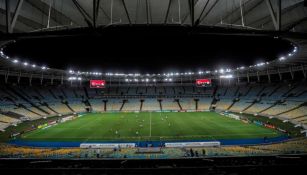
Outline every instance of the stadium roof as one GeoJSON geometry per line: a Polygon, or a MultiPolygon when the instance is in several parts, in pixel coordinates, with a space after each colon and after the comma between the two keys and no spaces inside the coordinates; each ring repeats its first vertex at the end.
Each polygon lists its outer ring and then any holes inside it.
{"type": "MultiPolygon", "coordinates": [[[[165,26],[186,26],[190,29],[199,33],[204,32],[218,34],[245,35],[277,37],[291,41],[298,48],[295,54],[287,55],[283,58],[257,65],[251,65],[244,68],[238,67],[231,70],[233,77],[243,77],[276,74],[285,72],[302,71],[306,77],[307,63],[307,40],[306,34],[301,34],[307,32],[307,9],[304,5],[304,0],[89,0],[85,1],[77,0],[1,0],[0,5],[0,29],[4,34],[0,43],[1,47],[20,38],[27,37],[43,36],[72,35],[80,31],[97,28],[97,31],[104,29],[108,26],[148,25],[151,26],[165,24],[165,26]],[[11,13],[6,13],[9,8],[11,13]],[[6,33],[14,33],[7,36],[6,33]]],[[[105,77],[112,76],[106,72],[93,72],[97,74],[78,74],[76,69],[72,75],[68,70],[49,68],[44,65],[40,65],[32,68],[22,60],[17,64],[14,64],[13,58],[7,59],[2,55],[0,67],[0,74],[7,76],[42,77],[42,76],[52,78],[57,77],[66,78],[73,75],[81,76],[84,78],[94,76],[101,76],[105,77]]],[[[208,75],[215,79],[220,77],[219,71],[215,72],[214,67],[210,70],[200,70],[205,73],[211,71],[208,75]]],[[[170,75],[159,72],[151,77],[169,77],[170,75]]],[[[117,75],[122,80],[130,76],[126,74],[123,76],[117,75]]],[[[185,77],[185,72],[181,72],[185,77]]],[[[195,71],[195,76],[199,75],[195,71]]]]}
{"type": "Polygon", "coordinates": [[[199,25],[212,26],[219,26],[233,28],[264,30],[277,30],[299,32],[307,32],[307,9],[304,5],[304,0],[85,0],[2,0],[0,3],[0,31],[4,32],[30,32],[46,30],[60,30],[69,28],[92,27],[127,24],[163,24],[186,25],[195,26],[199,25]],[[8,8],[11,13],[6,13],[8,8]]]}

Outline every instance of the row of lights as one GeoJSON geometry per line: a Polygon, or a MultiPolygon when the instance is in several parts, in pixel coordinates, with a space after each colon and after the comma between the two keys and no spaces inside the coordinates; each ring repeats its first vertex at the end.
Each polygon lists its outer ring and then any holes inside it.
{"type": "MultiPolygon", "coordinates": [[[[154,76],[158,75],[159,76],[164,75],[162,76],[168,77],[164,80],[166,81],[173,80],[167,78],[170,77],[182,75],[188,76],[193,75],[198,73],[192,72],[186,72],[182,73],[176,72],[177,73],[172,72],[171,73],[157,74],[146,74],[146,76],[154,76]]],[[[83,75],[87,75],[100,76],[104,74],[100,72],[83,72],[79,71],[69,70],[69,74],[83,75]]],[[[125,76],[136,77],[141,76],[141,74],[133,73],[126,74],[120,73],[105,73],[106,76],[125,76]]],[[[21,62],[17,59],[11,59],[12,63],[16,64],[20,63],[24,66],[28,66],[33,68],[40,67],[35,65],[37,64],[30,64],[27,62],[21,62]]],[[[233,71],[232,69],[219,69],[221,70],[216,70],[212,73],[218,73],[222,74],[229,73],[233,71]]],[[[249,68],[256,67],[261,67],[270,64],[270,62],[262,62],[255,65],[250,65],[249,68]]],[[[289,57],[293,56],[297,51],[299,49],[295,46],[292,52],[287,55],[289,57]]],[[[209,74],[213,72],[209,71],[200,71],[199,70],[198,75],[209,74]]],[[[9,56],[6,56],[1,49],[0,52],[1,57],[5,58],[6,59],[10,59],[9,56]]],[[[283,61],[287,59],[287,57],[286,56],[282,56],[277,60],[282,61],[283,61]]],[[[40,66],[41,70],[50,69],[45,66],[40,66]]],[[[243,65],[242,67],[238,67],[235,69],[240,70],[244,70],[245,68],[243,65]]],[[[225,77],[221,75],[220,77],[225,77]]],[[[146,80],[147,79],[143,80],[146,81],[146,80]]],[[[130,78],[129,81],[131,80],[130,78]]]]}
{"type": "Polygon", "coordinates": [[[287,59],[288,57],[292,57],[297,51],[297,47],[295,46],[292,52],[290,54],[289,52],[287,56],[283,56],[279,58],[279,61],[283,61],[287,59]]]}
{"type": "Polygon", "coordinates": [[[81,81],[83,79],[80,77],[69,77],[68,79],[69,81],[73,81],[76,80],[81,81]]]}
{"type": "MultiPolygon", "coordinates": [[[[26,67],[30,67],[34,68],[39,67],[39,66],[38,66],[35,64],[31,64],[27,62],[22,62],[17,59],[10,59],[10,57],[4,54],[2,50],[0,51],[0,55],[3,59],[4,58],[8,60],[12,60],[10,61],[14,64],[20,64],[26,67]]],[[[49,69],[48,67],[44,66],[40,66],[40,68],[43,70],[49,69]]]]}
{"type": "Polygon", "coordinates": [[[147,79],[125,79],[125,82],[156,82],[156,79],[151,79],[145,78],[147,79]]]}

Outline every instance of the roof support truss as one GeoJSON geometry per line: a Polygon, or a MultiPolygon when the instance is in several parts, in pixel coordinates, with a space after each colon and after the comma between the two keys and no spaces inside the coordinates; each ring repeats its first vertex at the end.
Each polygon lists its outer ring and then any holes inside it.
{"type": "Polygon", "coordinates": [[[200,17],[199,24],[207,17],[212,10],[217,4],[219,1],[220,0],[216,0],[214,3],[209,9],[206,14],[202,17],[200,17]]]}
{"type": "Polygon", "coordinates": [[[77,1],[78,0],[72,0],[72,1],[76,7],[77,9],[83,17],[86,22],[87,23],[89,27],[94,27],[94,25],[93,21],[91,17],[83,8],[77,1]]]}
{"type": "Polygon", "coordinates": [[[7,27],[6,25],[7,29],[7,33],[10,33],[11,24],[10,20],[11,21],[10,7],[10,3],[9,0],[7,0],[5,1],[6,9],[6,23],[7,27]]]}
{"type": "Polygon", "coordinates": [[[10,5],[10,1],[8,0],[5,1],[6,7],[6,19],[7,29],[7,33],[12,33],[14,29],[16,22],[20,12],[21,6],[22,8],[23,0],[18,0],[16,7],[13,14],[13,18],[11,20],[11,11],[10,13],[11,8],[10,5]]]}
{"type": "Polygon", "coordinates": [[[266,0],[266,3],[270,13],[272,20],[274,26],[277,31],[281,30],[281,0],[277,0],[277,13],[275,14],[271,1],[272,0],[266,0]]]}
{"type": "Polygon", "coordinates": [[[11,22],[10,31],[8,32],[12,33],[16,23],[18,17],[20,12],[21,6],[22,8],[23,0],[18,0],[17,5],[15,9],[13,17],[11,22]]]}
{"type": "Polygon", "coordinates": [[[189,6],[190,12],[191,24],[193,27],[195,23],[194,16],[194,4],[195,6],[194,0],[189,0],[189,6]]]}
{"type": "Polygon", "coordinates": [[[198,24],[199,26],[200,20],[209,2],[209,0],[207,0],[204,7],[203,7],[199,16],[195,22],[196,27],[198,24]]]}
{"type": "Polygon", "coordinates": [[[93,0],[93,24],[94,28],[96,28],[98,15],[99,15],[99,8],[100,0],[93,0]]]}
{"type": "Polygon", "coordinates": [[[172,2],[172,0],[169,0],[169,1],[166,14],[164,21],[164,24],[168,23],[167,22],[167,21],[169,14],[170,9],[172,2]]]}
{"type": "Polygon", "coordinates": [[[131,21],[129,14],[127,9],[126,4],[124,0],[121,0],[122,3],[126,14],[128,20],[130,25],[132,24],[131,21]]]}

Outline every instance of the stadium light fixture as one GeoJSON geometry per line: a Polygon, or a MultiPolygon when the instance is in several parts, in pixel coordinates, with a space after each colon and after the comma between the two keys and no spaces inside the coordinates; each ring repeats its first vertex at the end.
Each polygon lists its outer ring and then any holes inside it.
{"type": "Polygon", "coordinates": [[[35,68],[37,66],[34,64],[32,64],[32,67],[35,68]]]}
{"type": "Polygon", "coordinates": [[[265,64],[266,63],[262,62],[255,65],[258,67],[265,65],[265,64]]]}
{"type": "Polygon", "coordinates": [[[46,66],[42,66],[41,69],[44,70],[46,69],[46,66]]]}
{"type": "Polygon", "coordinates": [[[15,64],[19,62],[16,58],[15,60],[14,58],[13,63],[15,63],[15,64]]]}
{"type": "Polygon", "coordinates": [[[229,79],[233,78],[233,75],[229,74],[227,75],[221,75],[220,78],[225,79],[229,79]]]}
{"type": "Polygon", "coordinates": [[[28,63],[26,62],[23,63],[24,66],[28,66],[28,63]]]}
{"type": "Polygon", "coordinates": [[[282,61],[286,59],[283,55],[282,57],[279,58],[280,61],[282,61]]]}

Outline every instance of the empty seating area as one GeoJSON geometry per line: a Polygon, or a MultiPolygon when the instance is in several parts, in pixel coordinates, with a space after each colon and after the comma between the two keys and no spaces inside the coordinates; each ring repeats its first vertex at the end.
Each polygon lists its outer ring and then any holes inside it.
{"type": "Polygon", "coordinates": [[[122,111],[138,111],[140,110],[141,102],[139,99],[130,99],[126,101],[122,109],[122,111]]]}
{"type": "Polygon", "coordinates": [[[176,111],[180,110],[180,108],[178,104],[178,102],[177,102],[173,99],[163,99],[161,103],[162,103],[162,109],[165,110],[172,110],[176,111]]]}
{"type": "Polygon", "coordinates": [[[274,116],[279,115],[284,118],[299,122],[305,122],[305,118],[307,110],[305,106],[298,107],[307,101],[307,92],[306,83],[287,84],[289,83],[255,84],[241,84],[234,86],[202,87],[196,87],[195,85],[161,86],[110,86],[104,89],[93,89],[86,87],[75,87],[59,86],[55,87],[47,86],[30,87],[14,86],[12,88],[0,87],[0,112],[10,112],[14,117],[1,117],[0,122],[12,123],[17,122],[19,117],[24,117],[30,120],[34,120],[44,117],[54,116],[60,114],[64,115],[66,114],[86,112],[86,105],[90,105],[91,109],[95,112],[121,111],[148,111],[171,110],[177,111],[182,110],[209,110],[212,102],[216,97],[215,109],[222,111],[226,110],[236,112],[241,112],[269,116],[274,116]],[[162,101],[160,106],[159,99],[162,101]]]}
{"type": "Polygon", "coordinates": [[[144,100],[142,108],[142,111],[153,111],[157,110],[156,111],[160,110],[160,105],[157,99],[155,98],[148,98],[144,100]]]}
{"type": "Polygon", "coordinates": [[[226,110],[230,107],[233,102],[233,100],[231,99],[219,99],[221,100],[216,103],[216,109],[221,110],[226,110]]]}
{"type": "Polygon", "coordinates": [[[198,108],[196,109],[201,110],[209,110],[211,106],[212,100],[212,98],[199,98],[198,103],[198,108]]]}
{"type": "Polygon", "coordinates": [[[196,103],[194,99],[192,98],[181,98],[179,101],[181,106],[183,110],[195,110],[196,108],[196,103]]]}

